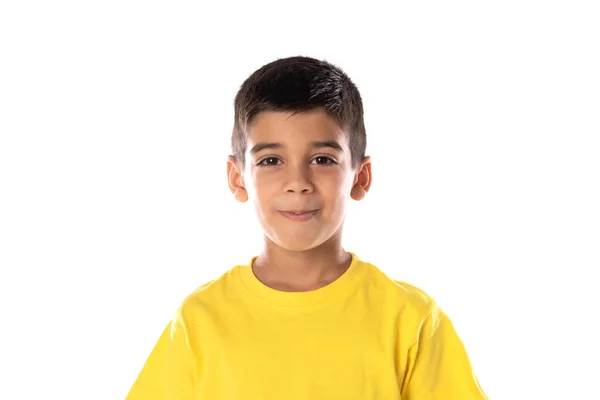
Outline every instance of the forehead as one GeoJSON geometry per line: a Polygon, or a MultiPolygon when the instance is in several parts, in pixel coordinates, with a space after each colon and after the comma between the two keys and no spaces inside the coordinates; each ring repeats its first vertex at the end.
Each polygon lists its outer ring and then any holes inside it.
{"type": "Polygon", "coordinates": [[[258,114],[253,121],[248,130],[248,141],[251,143],[263,142],[267,141],[271,142],[292,143],[301,144],[316,141],[336,140],[343,146],[347,146],[347,135],[334,118],[328,115],[325,110],[320,108],[312,110],[295,113],[288,111],[265,111],[258,114]]]}

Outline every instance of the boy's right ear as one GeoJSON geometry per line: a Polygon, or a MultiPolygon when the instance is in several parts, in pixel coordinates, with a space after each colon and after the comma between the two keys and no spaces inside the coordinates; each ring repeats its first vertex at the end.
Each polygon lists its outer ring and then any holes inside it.
{"type": "Polygon", "coordinates": [[[245,187],[243,180],[243,173],[235,159],[232,155],[228,155],[227,168],[228,183],[230,190],[234,195],[235,199],[241,202],[246,202],[248,199],[248,193],[245,187]]]}

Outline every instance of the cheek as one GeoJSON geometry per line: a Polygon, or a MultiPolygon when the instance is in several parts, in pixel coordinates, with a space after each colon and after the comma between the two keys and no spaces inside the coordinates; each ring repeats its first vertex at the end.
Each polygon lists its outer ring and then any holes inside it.
{"type": "Polygon", "coordinates": [[[351,186],[352,188],[353,177],[349,177],[345,175],[338,175],[323,182],[321,187],[325,188],[327,189],[323,190],[333,212],[337,212],[338,211],[343,212],[347,200],[350,196],[351,186]]]}
{"type": "Polygon", "coordinates": [[[272,198],[274,197],[274,186],[272,182],[264,176],[255,175],[247,182],[251,182],[251,184],[246,186],[249,194],[249,198],[253,200],[259,208],[262,204],[262,208],[263,207],[270,203],[272,198]]]}
{"type": "Polygon", "coordinates": [[[354,178],[353,174],[346,173],[342,173],[335,176],[333,180],[333,185],[337,190],[338,196],[345,196],[349,195],[352,185],[354,178]]]}

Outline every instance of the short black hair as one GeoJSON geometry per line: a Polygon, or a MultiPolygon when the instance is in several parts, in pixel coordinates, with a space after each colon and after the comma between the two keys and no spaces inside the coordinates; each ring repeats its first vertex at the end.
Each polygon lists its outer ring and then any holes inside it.
{"type": "Polygon", "coordinates": [[[352,166],[356,166],[365,157],[366,147],[366,132],[364,123],[362,99],[358,89],[346,73],[336,66],[326,61],[304,56],[295,56],[286,58],[281,58],[264,65],[250,75],[242,84],[235,98],[234,105],[234,124],[231,141],[231,145],[234,158],[242,167],[245,162],[245,154],[247,143],[248,127],[259,113],[265,111],[291,111],[295,113],[322,108],[339,123],[341,128],[348,132],[352,166]]]}

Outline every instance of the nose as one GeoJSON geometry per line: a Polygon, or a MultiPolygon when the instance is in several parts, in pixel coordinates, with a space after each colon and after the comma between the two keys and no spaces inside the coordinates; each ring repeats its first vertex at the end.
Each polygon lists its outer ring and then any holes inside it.
{"type": "Polygon", "coordinates": [[[312,193],[314,190],[314,186],[311,179],[309,166],[288,166],[288,172],[285,183],[284,190],[287,193],[312,193]]]}

